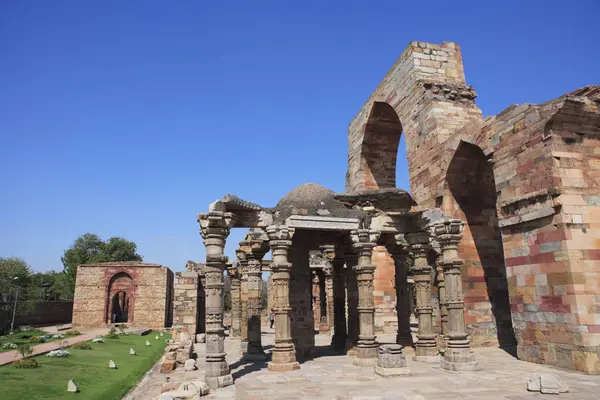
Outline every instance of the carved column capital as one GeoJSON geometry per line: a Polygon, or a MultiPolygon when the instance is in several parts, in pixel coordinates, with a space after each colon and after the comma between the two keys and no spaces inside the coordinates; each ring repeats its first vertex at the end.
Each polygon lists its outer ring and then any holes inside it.
{"type": "Polygon", "coordinates": [[[295,229],[291,227],[284,225],[271,225],[266,228],[266,232],[270,241],[277,241],[282,240],[287,241],[292,239],[295,229]]]}
{"type": "Polygon", "coordinates": [[[197,220],[200,225],[200,232],[204,240],[206,240],[212,235],[217,235],[227,237],[235,221],[236,217],[234,213],[219,211],[209,211],[211,212],[198,214],[197,220]]]}

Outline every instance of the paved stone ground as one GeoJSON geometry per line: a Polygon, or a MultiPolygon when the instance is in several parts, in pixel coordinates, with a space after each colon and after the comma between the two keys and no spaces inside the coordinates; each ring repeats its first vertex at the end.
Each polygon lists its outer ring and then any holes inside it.
{"type": "MultiPolygon", "coordinates": [[[[532,373],[549,372],[557,375],[570,386],[570,392],[560,395],[560,399],[600,399],[600,376],[589,376],[576,372],[520,361],[502,350],[495,348],[475,348],[475,354],[482,368],[476,372],[450,372],[440,369],[437,365],[412,362],[412,349],[405,350],[409,367],[412,372],[412,376],[389,378],[383,378],[374,374],[373,369],[354,366],[350,356],[337,356],[329,353],[327,346],[332,338],[327,335],[318,335],[316,339],[316,356],[314,360],[303,363],[300,370],[286,373],[271,373],[266,368],[266,363],[246,363],[240,361],[239,340],[226,339],[226,350],[236,384],[213,392],[204,398],[213,400],[220,399],[257,400],[268,399],[286,400],[315,399],[342,400],[415,400],[480,399],[493,400],[500,399],[521,400],[554,397],[526,391],[526,383],[532,373]]],[[[156,368],[124,399],[129,400],[154,399],[159,396],[161,387],[168,377],[170,381],[179,383],[186,379],[197,379],[203,376],[204,344],[197,345],[199,370],[192,372],[176,371],[168,375],[160,374],[156,368]]],[[[263,328],[263,345],[269,352],[273,344],[273,330],[263,328]]],[[[378,336],[380,343],[393,343],[393,335],[378,336]]]]}
{"type": "MultiPolygon", "coordinates": [[[[91,329],[83,331],[81,336],[65,337],[66,345],[67,346],[74,344],[78,342],[90,340],[94,338],[98,335],[105,335],[109,330],[105,328],[99,328],[97,329],[91,329]]],[[[45,343],[33,346],[33,356],[46,353],[50,351],[60,348],[59,341],[54,341],[56,342],[45,343]]],[[[21,358],[21,355],[15,350],[12,351],[0,353],[0,365],[2,365],[10,363],[17,359],[21,358]]],[[[57,333],[59,332],[55,329],[40,328],[49,333],[57,333]]]]}

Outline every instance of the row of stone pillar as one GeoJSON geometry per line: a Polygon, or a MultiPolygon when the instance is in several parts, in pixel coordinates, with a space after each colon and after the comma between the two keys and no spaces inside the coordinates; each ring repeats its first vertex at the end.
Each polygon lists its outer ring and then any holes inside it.
{"type": "MultiPolygon", "coordinates": [[[[232,330],[244,337],[244,325],[248,327],[248,340],[247,357],[251,359],[264,359],[260,336],[260,288],[261,260],[270,245],[274,260],[271,269],[275,319],[275,344],[268,368],[272,371],[287,371],[299,368],[291,336],[290,321],[289,285],[291,268],[289,256],[294,230],[284,225],[279,225],[266,228],[266,237],[247,240],[240,244],[239,258],[242,271],[232,271],[233,276],[240,277],[240,281],[232,285],[232,295],[238,292],[243,300],[245,285],[248,295],[246,302],[240,301],[241,309],[237,306],[231,315],[242,316],[236,319],[249,322],[238,327],[232,320],[232,330]]],[[[339,268],[333,268],[337,285],[331,304],[334,321],[333,345],[337,348],[345,338],[351,346],[357,336],[356,364],[363,365],[372,362],[377,356],[378,345],[374,332],[374,312],[373,283],[375,266],[372,262],[372,252],[379,238],[379,233],[365,228],[351,232],[353,249],[358,258],[352,274],[347,275],[345,282],[339,268]],[[348,311],[347,331],[341,316],[343,298],[340,289],[343,282],[346,286],[348,311]],[[351,312],[354,308],[358,313],[357,319],[351,312]]],[[[206,382],[211,387],[223,387],[233,382],[228,366],[225,360],[222,293],[223,287],[223,274],[227,261],[224,255],[225,240],[236,216],[223,210],[213,210],[199,215],[198,219],[206,248],[206,382]]],[[[442,367],[453,370],[472,369],[476,367],[470,348],[464,322],[464,303],[460,270],[463,261],[458,258],[457,249],[465,223],[458,220],[449,220],[435,226],[434,232],[442,250],[442,257],[439,263],[444,272],[445,294],[444,304],[448,311],[447,333],[443,331],[446,345],[442,367]]],[[[431,235],[428,231],[406,234],[407,248],[414,256],[413,275],[415,281],[419,327],[415,359],[426,362],[438,356],[436,336],[433,330],[431,299],[431,268],[427,256],[431,248],[431,235]]],[[[324,252],[331,262],[337,261],[333,247],[324,252]]],[[[407,341],[409,332],[399,332],[399,338],[407,341]]],[[[408,310],[408,293],[400,299],[408,310]]],[[[406,252],[405,246],[398,244],[398,253],[406,252]]],[[[397,266],[396,271],[403,270],[403,266],[397,266]]]]}

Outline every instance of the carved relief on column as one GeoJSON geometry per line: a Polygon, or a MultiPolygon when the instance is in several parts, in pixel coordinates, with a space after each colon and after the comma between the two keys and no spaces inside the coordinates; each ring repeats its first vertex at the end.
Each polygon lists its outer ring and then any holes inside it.
{"type": "Polygon", "coordinates": [[[416,232],[405,235],[405,237],[410,247],[410,250],[413,255],[414,261],[412,270],[415,283],[416,301],[416,305],[415,309],[418,317],[418,333],[414,361],[439,362],[439,353],[437,346],[436,335],[433,330],[433,319],[432,321],[433,308],[431,305],[431,290],[432,268],[429,264],[428,259],[428,253],[431,249],[431,234],[428,232],[416,232]]]}
{"type": "Polygon", "coordinates": [[[326,264],[323,269],[325,280],[326,308],[327,314],[326,316],[327,326],[330,333],[333,328],[334,316],[334,305],[333,282],[333,269],[332,264],[335,257],[335,245],[321,245],[320,249],[326,264]]]}
{"type": "Polygon", "coordinates": [[[239,338],[241,335],[241,278],[239,265],[235,265],[232,263],[227,266],[227,270],[231,283],[231,322],[230,337],[235,338],[239,338]]]}
{"type": "Polygon", "coordinates": [[[346,325],[345,295],[345,282],[344,259],[341,257],[336,256],[332,263],[333,271],[333,285],[334,307],[333,313],[334,325],[334,332],[331,345],[334,350],[339,351],[344,351],[347,336],[346,325]]]}
{"type": "Polygon", "coordinates": [[[447,310],[448,308],[448,331],[446,335],[446,349],[442,363],[442,368],[455,371],[464,370],[475,370],[479,368],[470,348],[470,342],[465,328],[464,315],[464,299],[461,274],[461,268],[463,261],[458,256],[458,245],[461,239],[464,228],[464,222],[460,220],[450,219],[436,225],[434,230],[442,252],[442,259],[440,263],[444,270],[447,310]]]}
{"type": "Polygon", "coordinates": [[[238,266],[240,277],[240,337],[241,341],[240,345],[240,349],[243,355],[247,352],[248,342],[248,331],[247,314],[248,292],[248,260],[246,254],[242,249],[238,248],[236,251],[236,255],[238,259],[238,266]]]}
{"type": "Polygon", "coordinates": [[[319,277],[316,270],[312,270],[312,301],[314,317],[314,330],[320,330],[320,321],[321,317],[320,312],[321,308],[320,297],[320,284],[319,277]]]}
{"type": "Polygon", "coordinates": [[[247,352],[242,356],[246,360],[265,360],[266,356],[262,347],[261,334],[261,325],[262,306],[261,302],[262,284],[262,259],[269,249],[267,236],[261,229],[253,229],[247,235],[245,240],[240,242],[240,249],[246,253],[247,263],[247,271],[248,279],[247,284],[248,294],[246,315],[248,330],[248,345],[247,352]]]}
{"type": "Polygon", "coordinates": [[[200,225],[200,230],[206,249],[206,265],[205,269],[206,281],[205,289],[206,297],[206,375],[205,380],[208,386],[212,388],[224,387],[233,384],[233,378],[225,358],[224,343],[223,308],[223,275],[227,259],[224,255],[225,240],[229,233],[235,218],[234,214],[222,211],[209,211],[211,212],[198,214],[198,221],[200,225]]]}
{"type": "Polygon", "coordinates": [[[405,239],[403,234],[396,234],[398,235],[388,237],[386,248],[394,260],[395,272],[396,307],[398,322],[398,326],[396,338],[396,343],[405,346],[412,346],[413,342],[410,327],[411,303],[411,295],[407,278],[407,269],[406,262],[409,252],[409,246],[405,239]]]}
{"type": "Polygon", "coordinates": [[[273,262],[271,268],[273,282],[275,323],[275,343],[272,354],[272,360],[268,365],[269,371],[281,372],[295,370],[300,368],[299,364],[296,360],[295,347],[292,341],[289,314],[290,309],[289,294],[289,285],[291,268],[291,264],[288,260],[290,248],[292,244],[291,239],[295,230],[284,225],[274,225],[267,227],[266,231],[269,238],[269,245],[272,251],[273,262]]]}
{"type": "Polygon", "coordinates": [[[372,262],[372,253],[377,241],[379,237],[379,233],[368,229],[360,229],[351,232],[353,244],[353,247],[358,254],[358,264],[355,268],[358,290],[359,335],[357,354],[358,358],[354,360],[354,365],[374,365],[376,361],[378,344],[374,332],[374,302],[373,285],[375,266],[372,262]]]}

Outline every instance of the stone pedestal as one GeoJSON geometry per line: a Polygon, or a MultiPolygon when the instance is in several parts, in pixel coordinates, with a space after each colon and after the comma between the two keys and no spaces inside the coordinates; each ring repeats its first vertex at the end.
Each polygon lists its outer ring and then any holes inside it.
{"type": "Polygon", "coordinates": [[[464,222],[460,220],[448,220],[435,225],[435,232],[442,251],[442,259],[440,263],[444,271],[446,302],[448,313],[448,332],[446,336],[446,348],[441,365],[443,369],[455,371],[470,371],[480,369],[470,348],[470,341],[466,332],[464,318],[464,299],[460,269],[463,263],[458,257],[458,247],[464,227],[464,222]]]}
{"type": "Polygon", "coordinates": [[[374,333],[374,308],[373,285],[375,266],[372,262],[372,252],[377,240],[379,236],[377,232],[366,229],[352,231],[353,248],[358,252],[358,264],[355,268],[358,290],[359,337],[358,338],[357,358],[352,362],[356,365],[374,365],[377,357],[377,349],[378,345],[374,333]]]}
{"type": "Polygon", "coordinates": [[[418,232],[405,235],[409,246],[414,258],[413,269],[413,274],[415,283],[416,299],[416,306],[415,310],[418,318],[418,327],[417,342],[415,348],[415,355],[412,360],[424,362],[439,362],[439,352],[437,348],[437,336],[433,330],[433,321],[432,319],[433,309],[431,305],[431,292],[432,268],[428,262],[427,256],[430,249],[431,235],[427,232],[418,232]]]}
{"type": "Polygon", "coordinates": [[[224,387],[233,384],[233,378],[225,358],[224,343],[223,308],[222,300],[223,282],[223,275],[226,263],[226,258],[223,253],[226,239],[233,224],[235,216],[231,213],[220,211],[225,209],[221,203],[211,205],[212,211],[198,215],[198,221],[200,225],[200,229],[206,248],[206,265],[205,269],[206,281],[206,354],[205,379],[208,386],[212,388],[224,387]]]}
{"type": "Polygon", "coordinates": [[[375,373],[384,377],[388,377],[410,375],[410,370],[407,366],[405,357],[402,351],[404,346],[396,344],[397,345],[383,345],[379,346],[376,366],[374,368],[375,373]]]}
{"type": "Polygon", "coordinates": [[[273,292],[275,320],[275,343],[272,354],[272,359],[268,366],[269,371],[280,372],[295,370],[300,368],[299,364],[296,360],[295,347],[291,337],[290,321],[289,312],[291,309],[289,303],[289,286],[291,265],[288,261],[288,254],[292,243],[291,240],[294,230],[282,225],[277,226],[268,226],[267,232],[272,253],[273,261],[271,268],[273,283],[273,292]]]}

